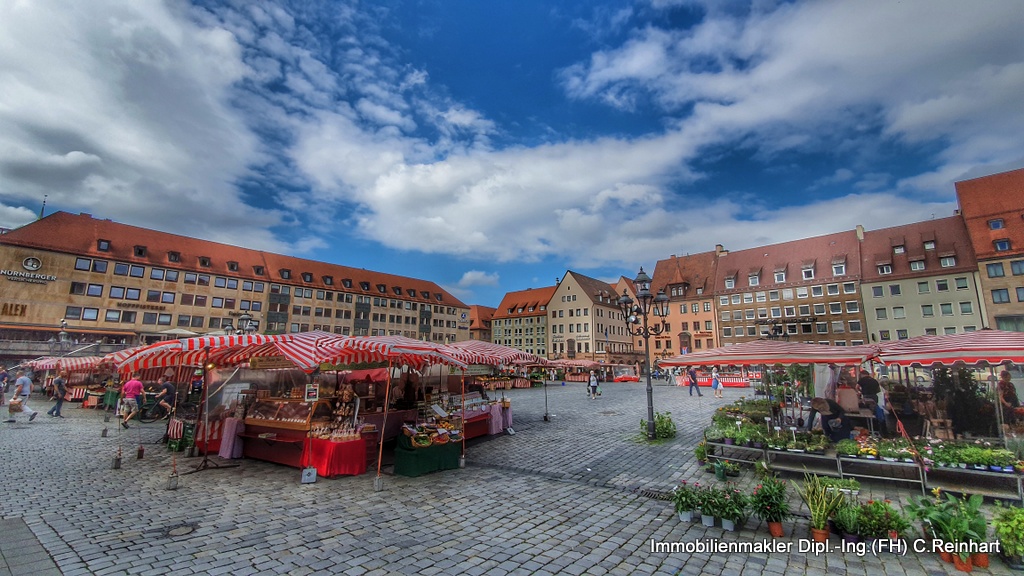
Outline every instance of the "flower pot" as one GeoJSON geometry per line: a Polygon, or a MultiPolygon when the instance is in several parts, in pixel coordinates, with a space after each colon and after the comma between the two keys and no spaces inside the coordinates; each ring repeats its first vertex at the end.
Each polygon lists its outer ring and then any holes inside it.
{"type": "Polygon", "coordinates": [[[834,520],[830,519],[828,521],[828,529],[831,534],[841,535],[842,533],[838,527],[834,520]]]}
{"type": "Polygon", "coordinates": [[[888,531],[888,536],[890,540],[895,540],[899,539],[899,535],[898,531],[892,530],[888,531]]]}
{"type": "Polygon", "coordinates": [[[860,541],[859,535],[855,534],[843,533],[842,538],[845,543],[856,543],[860,541]]]}
{"type": "Polygon", "coordinates": [[[724,518],[721,520],[722,524],[722,528],[726,531],[736,531],[736,526],[734,520],[724,518]]]}
{"type": "Polygon", "coordinates": [[[957,463],[956,465],[958,468],[965,469],[967,468],[967,464],[965,463],[957,463]]]}
{"type": "Polygon", "coordinates": [[[953,554],[949,552],[940,550],[939,554],[941,559],[945,562],[948,563],[952,563],[953,561],[953,554]]]}
{"type": "Polygon", "coordinates": [[[776,538],[781,538],[784,534],[782,523],[781,521],[777,522],[770,521],[766,524],[768,524],[769,531],[772,536],[776,538]]]}
{"type": "Polygon", "coordinates": [[[1002,468],[1002,472],[1007,473],[1014,473],[1015,471],[1014,467],[1012,466],[1003,466],[1002,468]]]}
{"type": "Polygon", "coordinates": [[[679,518],[681,522],[691,522],[693,519],[693,510],[678,511],[679,518]]]}
{"type": "Polygon", "coordinates": [[[829,529],[818,529],[812,527],[810,531],[813,542],[827,542],[829,537],[829,529]]]}
{"type": "MultiPolygon", "coordinates": [[[[758,449],[762,449],[764,445],[760,442],[753,442],[753,448],[758,449]]],[[[1012,472],[1012,468],[1011,466],[1011,470],[1012,472]]]]}
{"type": "Polygon", "coordinates": [[[989,465],[989,470],[993,472],[1002,472],[1002,468],[1001,466],[989,465]]]}
{"type": "Polygon", "coordinates": [[[725,438],[723,442],[727,445],[734,445],[734,438],[725,438]]]}
{"type": "Polygon", "coordinates": [[[712,515],[701,514],[701,521],[703,526],[709,527],[713,527],[715,524],[715,517],[712,515]]]}
{"type": "Polygon", "coordinates": [[[970,560],[973,567],[985,568],[989,568],[989,555],[986,553],[971,553],[970,560]]]}
{"type": "Polygon", "coordinates": [[[967,572],[972,572],[972,566],[970,557],[968,557],[966,561],[961,559],[960,554],[953,554],[953,563],[955,568],[960,571],[967,572]]]}

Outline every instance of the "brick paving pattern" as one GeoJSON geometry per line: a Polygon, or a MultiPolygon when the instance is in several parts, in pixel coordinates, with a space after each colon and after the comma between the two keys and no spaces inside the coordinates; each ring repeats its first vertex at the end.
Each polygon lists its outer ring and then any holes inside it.
{"type": "MultiPolygon", "coordinates": [[[[161,423],[122,429],[114,421],[103,423],[103,412],[66,405],[63,421],[41,416],[31,423],[0,424],[0,440],[8,494],[0,502],[0,574],[112,574],[352,574],[356,575],[413,574],[723,574],[728,575],[801,573],[912,575],[954,574],[954,569],[934,555],[808,554],[740,554],[651,552],[651,542],[691,542],[702,538],[741,542],[771,538],[755,518],[736,534],[677,520],[670,503],[657,498],[682,480],[713,481],[697,464],[691,451],[715,408],[750,391],[727,388],[724,400],[690,397],[686,388],[655,386],[655,410],[671,413],[679,429],[677,439],[651,447],[641,440],[640,419],[647,415],[644,383],[605,383],[600,399],[590,400],[581,383],[554,383],[546,389],[549,422],[545,422],[545,390],[537,388],[503,392],[512,400],[515,433],[469,442],[466,468],[413,478],[384,475],[384,491],[374,492],[372,474],[299,484],[299,470],[243,459],[241,466],[180,476],[178,490],[167,490],[173,455],[156,442],[163,432],[161,423]],[[111,468],[120,446],[121,469],[111,468]],[[146,449],[144,459],[135,458],[140,442],[146,449]]],[[[862,498],[887,498],[900,503],[919,489],[894,484],[863,482],[862,498]]],[[[787,542],[807,538],[807,521],[797,519],[786,524],[787,542]]],[[[177,454],[178,472],[190,471],[201,460],[177,454]]],[[[747,490],[757,481],[748,469],[736,481],[747,490]]],[[[990,573],[1009,571],[995,557],[990,573]]]]}

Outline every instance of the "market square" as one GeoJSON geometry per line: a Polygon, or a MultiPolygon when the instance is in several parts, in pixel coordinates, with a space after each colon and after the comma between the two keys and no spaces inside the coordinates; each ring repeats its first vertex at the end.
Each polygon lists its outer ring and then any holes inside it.
{"type": "MultiPolygon", "coordinates": [[[[164,428],[158,423],[117,430],[101,410],[66,406],[64,420],[46,418],[4,425],[0,432],[10,495],[0,505],[5,523],[21,519],[61,574],[636,574],[782,574],[786,572],[919,575],[955,572],[935,555],[830,553],[818,555],[797,552],[799,541],[808,539],[805,519],[787,521],[785,540],[793,545],[789,554],[651,553],[651,541],[670,542],[772,540],[762,523],[752,518],[739,533],[680,522],[665,495],[683,480],[713,482],[715,475],[703,472],[692,453],[715,409],[753,391],[728,387],[723,400],[687,396],[685,387],[655,385],[656,410],[671,413],[679,428],[675,440],[647,446],[638,425],[645,412],[644,383],[606,383],[598,400],[591,402],[582,383],[548,382],[548,387],[502,391],[516,411],[516,432],[468,442],[465,468],[408,478],[383,473],[383,491],[374,491],[373,473],[300,484],[298,469],[246,459],[237,468],[209,469],[187,475],[202,459],[171,452],[158,442],[164,428]],[[177,490],[167,490],[173,464],[181,474],[177,490]],[[111,469],[120,446],[121,469],[111,469]],[[139,443],[146,449],[142,460],[136,459],[139,443]]],[[[864,481],[862,490],[867,497],[902,502],[918,491],[890,483],[864,481]]],[[[18,550],[2,549],[11,574],[18,574],[18,550]]],[[[748,490],[757,480],[748,468],[735,480],[748,490]]],[[[993,559],[992,574],[1006,569],[993,559]]]]}

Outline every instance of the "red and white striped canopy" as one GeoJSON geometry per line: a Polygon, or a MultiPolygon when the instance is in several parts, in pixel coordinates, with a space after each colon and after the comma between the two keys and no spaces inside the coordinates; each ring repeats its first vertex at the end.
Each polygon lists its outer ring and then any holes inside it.
{"type": "Polygon", "coordinates": [[[465,368],[468,363],[444,352],[442,345],[400,336],[376,336],[372,337],[354,337],[323,342],[319,347],[319,353],[323,362],[335,364],[348,364],[364,362],[388,361],[398,364],[405,364],[417,369],[430,364],[443,364],[465,368]]]}
{"type": "Polygon", "coordinates": [[[59,369],[71,372],[89,372],[95,369],[105,362],[105,357],[97,356],[89,356],[87,357],[70,357],[61,358],[59,362],[59,369]]]}
{"type": "Polygon", "coordinates": [[[582,368],[592,368],[601,366],[600,362],[582,359],[563,359],[550,362],[551,365],[563,367],[582,368]]]}
{"type": "Polygon", "coordinates": [[[228,365],[234,365],[255,357],[266,357],[281,356],[289,360],[297,367],[307,371],[312,371],[322,363],[325,355],[320,347],[327,343],[346,340],[346,337],[322,331],[311,331],[280,335],[276,337],[266,339],[262,344],[240,345],[229,346],[227,352],[218,352],[215,356],[219,364],[228,365]]]}
{"type": "Polygon", "coordinates": [[[1024,362],[1024,333],[984,329],[977,331],[957,334],[930,336],[922,336],[883,345],[878,354],[878,360],[883,363],[925,367],[963,363],[969,365],[997,365],[1007,362],[1019,364],[1024,362]]]}
{"type": "Polygon", "coordinates": [[[34,371],[47,370],[53,370],[57,368],[61,359],[58,357],[44,357],[29,361],[25,364],[34,371]]]}
{"type": "Polygon", "coordinates": [[[728,365],[743,366],[765,364],[811,364],[816,363],[859,364],[874,356],[879,348],[875,346],[857,346],[847,347],[769,340],[756,340],[658,360],[661,366],[689,366],[728,365]]]}
{"type": "Polygon", "coordinates": [[[525,361],[541,363],[545,361],[533,354],[514,348],[490,342],[477,340],[468,340],[448,345],[451,347],[463,350],[475,356],[473,364],[483,364],[495,366],[504,365],[525,361]]]}

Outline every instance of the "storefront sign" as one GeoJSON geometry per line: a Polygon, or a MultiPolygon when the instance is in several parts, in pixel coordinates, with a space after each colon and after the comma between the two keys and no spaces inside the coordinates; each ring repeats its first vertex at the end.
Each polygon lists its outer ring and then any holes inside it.
{"type": "Polygon", "coordinates": [[[318,396],[319,386],[317,382],[306,383],[305,400],[308,402],[314,402],[318,400],[318,396]]]}
{"type": "Polygon", "coordinates": [[[166,310],[167,307],[163,305],[149,304],[139,304],[127,302],[119,302],[115,304],[116,307],[121,308],[141,310],[148,310],[161,311],[166,310]]]}
{"type": "Polygon", "coordinates": [[[28,309],[28,304],[22,304],[4,303],[0,308],[0,316],[10,316],[25,317],[28,309]]]}
{"type": "Polygon", "coordinates": [[[4,276],[7,280],[11,281],[38,284],[45,284],[49,282],[56,281],[58,277],[51,275],[40,274],[33,272],[25,272],[16,270],[0,269],[0,276],[4,276]]]}
{"type": "Polygon", "coordinates": [[[267,369],[290,368],[295,368],[295,364],[283,356],[268,356],[264,357],[256,356],[249,359],[250,368],[255,369],[267,369]]]}

